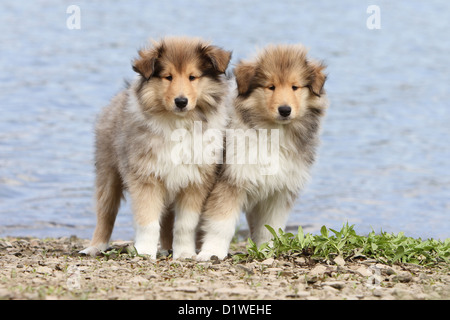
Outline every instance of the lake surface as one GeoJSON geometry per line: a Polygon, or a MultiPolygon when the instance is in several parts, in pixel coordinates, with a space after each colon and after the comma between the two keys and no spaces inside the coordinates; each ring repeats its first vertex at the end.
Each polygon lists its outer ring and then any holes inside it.
{"type": "MultiPolygon", "coordinates": [[[[158,39],[166,35],[200,36],[233,51],[232,63],[253,56],[256,49],[271,43],[302,43],[310,48],[310,56],[327,62],[329,77],[326,86],[331,104],[324,123],[319,157],[312,174],[312,180],[299,199],[289,220],[289,225],[303,225],[308,232],[317,232],[322,225],[339,229],[347,220],[361,234],[372,231],[405,232],[407,236],[444,239],[450,237],[450,50],[450,1],[317,1],[208,1],[116,1],[112,2],[76,1],[80,9],[80,29],[68,29],[66,21],[72,15],[65,13],[71,2],[55,1],[1,1],[0,10],[0,235],[54,237],[75,235],[89,239],[95,227],[93,149],[93,128],[97,114],[124,85],[124,79],[132,79],[131,61],[149,38],[158,39]],[[382,29],[368,29],[366,22],[372,14],[366,12],[369,5],[379,5],[382,29]]],[[[128,203],[120,211],[112,239],[132,240],[134,233],[130,208],[128,203]]]]}

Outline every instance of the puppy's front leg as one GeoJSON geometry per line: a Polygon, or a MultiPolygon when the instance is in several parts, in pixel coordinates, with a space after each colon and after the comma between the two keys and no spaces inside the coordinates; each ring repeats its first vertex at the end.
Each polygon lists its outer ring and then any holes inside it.
{"type": "Polygon", "coordinates": [[[269,225],[278,233],[280,228],[284,231],[287,220],[295,199],[295,194],[287,190],[277,192],[256,204],[252,209],[246,212],[246,217],[249,225],[251,237],[258,247],[265,242],[269,242],[272,240],[273,236],[265,226],[269,225]]]}
{"type": "Polygon", "coordinates": [[[214,255],[223,260],[227,255],[230,244],[235,232],[236,225],[238,221],[242,206],[245,200],[246,195],[245,191],[238,187],[230,185],[224,181],[220,181],[216,185],[207,200],[205,205],[205,209],[202,218],[202,229],[204,233],[203,244],[200,252],[197,256],[197,260],[202,261],[208,260],[214,255]]]}
{"type": "Polygon", "coordinates": [[[195,249],[196,241],[196,231],[199,221],[201,211],[209,189],[207,183],[190,186],[183,190],[177,197],[175,205],[175,220],[173,234],[173,258],[176,259],[191,258],[196,255],[195,249]]]}
{"type": "Polygon", "coordinates": [[[136,232],[135,245],[138,254],[149,255],[152,259],[156,259],[157,249],[160,233],[160,219],[164,206],[164,196],[165,194],[163,186],[158,182],[156,181],[151,183],[134,182],[129,185],[129,190],[132,202],[132,207],[134,218],[136,232]]]}

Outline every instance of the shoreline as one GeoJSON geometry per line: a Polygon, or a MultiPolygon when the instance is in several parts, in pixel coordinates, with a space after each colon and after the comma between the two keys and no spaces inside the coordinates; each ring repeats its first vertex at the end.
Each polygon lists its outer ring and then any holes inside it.
{"type": "MultiPolygon", "coordinates": [[[[450,267],[444,263],[430,268],[408,263],[383,264],[371,259],[356,261],[314,261],[302,255],[290,255],[279,258],[269,258],[262,261],[253,260],[236,262],[231,258],[221,261],[198,262],[191,260],[175,261],[167,257],[160,257],[156,260],[149,260],[145,257],[131,255],[126,253],[132,242],[128,241],[112,241],[112,249],[99,257],[89,257],[78,254],[90,241],[73,236],[49,239],[0,237],[0,299],[19,300],[47,299],[52,300],[168,300],[226,300],[230,299],[249,300],[443,300],[450,299],[450,267]]],[[[238,242],[231,245],[231,253],[246,252],[246,243],[238,242]]]]}

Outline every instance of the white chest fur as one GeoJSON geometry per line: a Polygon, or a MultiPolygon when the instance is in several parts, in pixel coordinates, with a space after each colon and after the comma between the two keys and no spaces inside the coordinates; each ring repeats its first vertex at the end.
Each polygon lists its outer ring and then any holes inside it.
{"type": "Polygon", "coordinates": [[[220,113],[209,118],[207,122],[195,121],[190,118],[170,114],[162,116],[148,117],[143,115],[135,97],[131,95],[127,110],[129,122],[124,125],[137,129],[127,131],[128,135],[123,135],[121,145],[128,146],[123,150],[119,152],[127,155],[123,162],[142,180],[155,177],[164,183],[168,191],[177,192],[190,184],[202,184],[206,170],[210,170],[212,166],[219,162],[223,152],[222,131],[226,123],[226,117],[220,113]]]}
{"type": "Polygon", "coordinates": [[[256,135],[257,139],[253,141],[250,137],[244,147],[231,139],[227,139],[227,162],[225,168],[225,174],[233,183],[239,186],[243,186],[250,194],[258,195],[258,197],[266,197],[275,192],[285,190],[289,190],[295,193],[301,190],[309,178],[309,167],[293,148],[292,142],[286,141],[282,129],[276,132],[272,131],[269,136],[269,139],[261,141],[261,137],[265,137],[266,133],[261,136],[261,131],[256,135]]]}

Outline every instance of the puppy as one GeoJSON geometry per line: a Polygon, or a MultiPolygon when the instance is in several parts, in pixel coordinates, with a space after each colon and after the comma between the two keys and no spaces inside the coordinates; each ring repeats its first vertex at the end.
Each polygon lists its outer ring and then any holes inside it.
{"type": "Polygon", "coordinates": [[[320,123],[328,103],[323,87],[326,80],[324,72],[325,66],[307,58],[307,51],[302,45],[271,45],[264,50],[252,61],[240,62],[234,70],[237,86],[237,93],[230,125],[226,137],[226,159],[217,182],[207,200],[202,218],[202,228],[204,235],[202,248],[197,260],[208,260],[213,254],[223,259],[227,254],[241,210],[245,212],[249,226],[251,238],[259,245],[271,240],[271,234],[264,225],[269,225],[275,229],[284,228],[290,211],[295,200],[309,178],[309,170],[315,159],[319,136],[320,123]],[[241,137],[242,144],[237,143],[235,138],[241,137]]]}
{"type": "MultiPolygon", "coordinates": [[[[161,234],[161,249],[173,248],[173,258],[192,257],[195,253],[195,233],[203,204],[216,178],[216,162],[192,159],[192,152],[199,144],[193,139],[187,139],[200,130],[199,134],[208,129],[224,130],[227,120],[224,102],[230,88],[224,76],[232,53],[198,39],[176,37],[154,42],[151,47],[139,51],[139,57],[133,61],[133,70],[139,74],[126,90],[119,93],[101,113],[96,128],[96,198],[97,224],[90,246],[81,252],[92,255],[107,249],[124,190],[129,191],[136,230],[135,245],[137,252],[155,258],[161,234]]],[[[221,140],[216,147],[223,148],[221,140]]]]}

